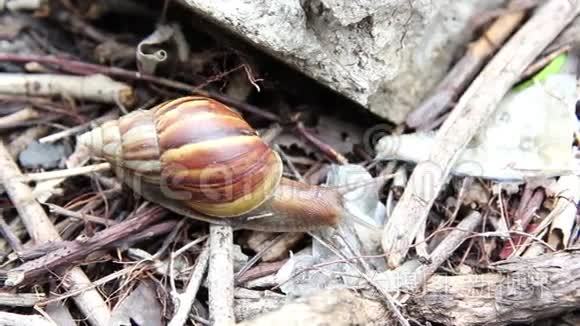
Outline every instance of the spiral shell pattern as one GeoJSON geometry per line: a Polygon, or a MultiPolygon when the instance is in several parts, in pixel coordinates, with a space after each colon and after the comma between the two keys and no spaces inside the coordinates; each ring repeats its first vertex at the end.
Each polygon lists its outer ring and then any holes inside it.
{"type": "MultiPolygon", "coordinates": [[[[270,148],[238,113],[218,101],[201,97],[185,97],[163,103],[149,110],[135,111],[115,121],[111,121],[79,137],[79,142],[89,148],[93,154],[108,161],[116,168],[117,174],[125,174],[146,184],[159,186],[163,196],[207,215],[219,217],[235,217],[253,210],[272,196],[281,179],[282,173],[282,163],[277,153],[270,148]]],[[[141,193],[139,184],[129,184],[136,192],[141,193]]],[[[167,201],[159,200],[160,205],[167,201]]]]}

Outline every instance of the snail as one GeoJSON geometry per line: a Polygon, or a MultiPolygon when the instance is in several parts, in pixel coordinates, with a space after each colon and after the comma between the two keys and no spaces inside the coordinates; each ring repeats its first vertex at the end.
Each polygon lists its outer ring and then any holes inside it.
{"type": "Polygon", "coordinates": [[[118,178],[134,191],[150,201],[183,215],[212,223],[228,223],[247,229],[282,232],[308,231],[327,226],[335,226],[346,216],[354,216],[357,221],[362,221],[344,207],[344,194],[359,186],[338,188],[308,185],[282,177],[283,165],[280,157],[236,111],[217,101],[209,98],[189,96],[168,101],[147,110],[134,111],[116,120],[106,122],[100,126],[78,137],[78,144],[87,147],[92,155],[110,162],[118,178]]]}

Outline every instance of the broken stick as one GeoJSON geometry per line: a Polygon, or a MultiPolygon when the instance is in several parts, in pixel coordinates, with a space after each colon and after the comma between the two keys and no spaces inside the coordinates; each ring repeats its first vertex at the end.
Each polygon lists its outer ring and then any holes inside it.
{"type": "Polygon", "coordinates": [[[480,213],[476,211],[473,211],[461,221],[455,230],[451,231],[441,243],[436,248],[429,257],[431,261],[429,264],[421,265],[411,274],[407,284],[404,284],[403,290],[411,292],[419,290],[437,270],[455,251],[475,230],[477,226],[481,224],[482,218],[480,213]]]}
{"type": "Polygon", "coordinates": [[[210,321],[212,325],[218,326],[235,324],[233,304],[234,306],[234,279],[233,256],[233,230],[231,226],[219,225],[210,225],[210,230],[209,243],[210,241],[208,279],[209,299],[210,321]]]}
{"type": "Polygon", "coordinates": [[[37,96],[51,96],[65,94],[76,98],[114,104],[118,102],[125,106],[130,106],[134,104],[135,100],[135,96],[132,88],[127,84],[115,81],[107,76],[101,75],[79,76],[48,74],[20,74],[2,73],[0,76],[0,93],[5,94],[37,96]]]}

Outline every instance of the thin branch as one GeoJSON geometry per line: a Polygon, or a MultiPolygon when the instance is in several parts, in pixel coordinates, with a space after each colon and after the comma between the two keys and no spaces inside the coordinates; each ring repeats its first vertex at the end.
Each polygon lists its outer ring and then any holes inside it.
{"type": "Polygon", "coordinates": [[[402,290],[406,291],[413,292],[421,288],[435,272],[443,262],[449,258],[466,239],[469,239],[470,233],[474,231],[478,225],[480,225],[482,221],[482,217],[480,213],[476,211],[473,211],[460,222],[456,229],[449,233],[445,238],[433,251],[429,257],[431,261],[428,265],[421,265],[418,269],[414,271],[409,279],[410,283],[405,285],[402,290]]]}
{"type": "Polygon", "coordinates": [[[52,171],[47,172],[31,173],[24,175],[23,181],[41,181],[54,179],[58,179],[81,175],[86,175],[90,173],[98,172],[107,171],[111,169],[110,163],[101,163],[92,165],[52,171]]]}
{"type": "Polygon", "coordinates": [[[111,226],[119,223],[116,221],[88,214],[67,209],[54,204],[47,203],[46,205],[48,206],[51,212],[57,214],[65,216],[84,221],[100,224],[107,226],[111,226]]]}
{"type": "Polygon", "coordinates": [[[316,148],[320,150],[325,156],[333,162],[340,164],[348,164],[348,160],[341,154],[329,145],[325,143],[312,134],[309,130],[305,128],[302,122],[298,122],[295,129],[300,136],[306,140],[312,145],[316,148]]]}
{"type": "Polygon", "coordinates": [[[47,143],[54,142],[61,139],[81,132],[93,126],[98,125],[110,120],[117,119],[119,114],[115,111],[111,111],[98,118],[83,124],[70,128],[61,131],[41,138],[39,140],[40,143],[47,143]]]}

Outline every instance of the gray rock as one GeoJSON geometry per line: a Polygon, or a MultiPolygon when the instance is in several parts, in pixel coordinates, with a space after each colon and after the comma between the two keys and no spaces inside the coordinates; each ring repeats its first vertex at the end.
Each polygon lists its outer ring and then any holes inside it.
{"type": "Polygon", "coordinates": [[[38,168],[49,169],[58,167],[63,160],[70,154],[70,149],[67,149],[64,145],[60,144],[46,143],[32,142],[25,150],[20,153],[19,158],[19,162],[22,167],[34,169],[38,168]]]}
{"type": "Polygon", "coordinates": [[[466,0],[462,1],[402,0],[379,1],[371,0],[235,0],[220,1],[206,0],[179,0],[195,12],[217,23],[270,54],[280,59],[313,78],[368,108],[373,112],[394,122],[401,123],[406,116],[444,75],[457,51],[471,38],[470,18],[483,10],[498,7],[505,0],[466,0]]]}

